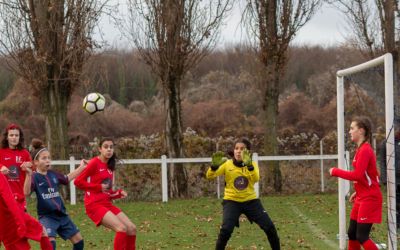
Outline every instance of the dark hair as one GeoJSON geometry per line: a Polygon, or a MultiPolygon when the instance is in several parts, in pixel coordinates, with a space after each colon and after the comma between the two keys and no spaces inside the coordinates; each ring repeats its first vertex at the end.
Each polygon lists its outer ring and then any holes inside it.
{"type": "Polygon", "coordinates": [[[34,138],[31,142],[31,148],[30,153],[32,160],[36,160],[36,159],[40,153],[44,151],[48,151],[44,144],[40,139],[34,138]]]}
{"type": "Polygon", "coordinates": [[[238,143],[243,143],[245,145],[246,149],[251,150],[251,141],[250,143],[249,139],[245,138],[240,138],[242,139],[236,140],[234,145],[236,145],[238,143]]]}
{"type": "MultiPolygon", "coordinates": [[[[110,159],[109,159],[107,163],[108,167],[111,171],[114,171],[116,167],[116,165],[117,157],[115,152],[113,152],[113,154],[110,159]]],[[[109,137],[103,137],[99,142],[99,147],[101,148],[104,142],[107,141],[111,141],[115,145],[113,138],[109,137]]]]}
{"type": "Polygon", "coordinates": [[[3,137],[1,141],[1,148],[9,148],[8,137],[8,131],[11,130],[18,130],[20,134],[19,141],[19,142],[16,147],[16,149],[20,150],[24,149],[24,145],[23,147],[24,141],[24,135],[22,129],[16,124],[9,124],[5,129],[2,135],[3,137]]]}
{"type": "Polygon", "coordinates": [[[352,121],[356,123],[357,127],[360,128],[364,129],[365,133],[365,142],[367,141],[371,143],[372,137],[372,127],[371,122],[369,118],[365,116],[357,116],[352,119],[352,121]]]}

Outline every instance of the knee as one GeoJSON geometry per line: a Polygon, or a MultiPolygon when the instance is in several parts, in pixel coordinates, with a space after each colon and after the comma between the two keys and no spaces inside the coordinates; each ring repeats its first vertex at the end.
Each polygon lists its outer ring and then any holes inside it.
{"type": "Polygon", "coordinates": [[[136,235],[136,225],[132,223],[128,223],[130,224],[126,225],[127,229],[127,234],[130,235],[136,235]]]}
{"type": "Polygon", "coordinates": [[[220,231],[220,236],[226,238],[230,238],[231,235],[234,229],[234,225],[222,225],[220,231]]]}
{"type": "Polygon", "coordinates": [[[127,231],[127,226],[125,226],[125,225],[121,223],[115,226],[115,231],[118,232],[122,232],[126,233],[127,231]]]}

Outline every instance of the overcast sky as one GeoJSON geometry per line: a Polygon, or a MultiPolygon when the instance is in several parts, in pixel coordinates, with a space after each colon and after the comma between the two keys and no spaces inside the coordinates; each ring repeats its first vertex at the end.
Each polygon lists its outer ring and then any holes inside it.
{"type": "MultiPolygon", "coordinates": [[[[327,46],[336,45],[344,41],[343,33],[345,35],[345,23],[343,20],[343,15],[335,8],[324,4],[322,7],[305,26],[300,29],[293,42],[295,45],[302,45],[306,44],[311,45],[320,45],[327,46]]],[[[237,5],[232,11],[226,21],[226,25],[221,28],[221,32],[220,43],[222,46],[226,44],[238,43],[244,40],[241,29],[239,25],[240,19],[240,13],[239,6],[237,5]]],[[[118,47],[129,47],[125,38],[121,37],[120,33],[108,19],[109,18],[103,18],[100,25],[103,30],[105,40],[111,45],[118,47]]],[[[122,12],[126,9],[125,0],[111,0],[111,2],[115,2],[119,1],[122,12]]]]}

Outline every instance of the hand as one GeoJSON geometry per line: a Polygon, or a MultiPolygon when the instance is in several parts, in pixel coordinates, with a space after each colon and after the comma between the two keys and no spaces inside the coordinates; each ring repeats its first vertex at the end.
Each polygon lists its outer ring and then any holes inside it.
{"type": "Polygon", "coordinates": [[[20,167],[22,167],[20,168],[24,171],[26,171],[26,169],[31,168],[32,168],[32,162],[23,162],[20,167]]]}
{"type": "Polygon", "coordinates": [[[219,166],[226,162],[227,158],[226,158],[224,153],[221,151],[217,151],[212,155],[212,159],[211,164],[213,170],[219,169],[218,168],[219,166]]]}
{"type": "Polygon", "coordinates": [[[5,175],[9,174],[10,171],[9,170],[6,166],[3,166],[0,168],[0,172],[5,175]]]}
{"type": "Polygon", "coordinates": [[[122,190],[121,193],[121,198],[126,198],[128,195],[126,191],[122,190]]]}
{"type": "Polygon", "coordinates": [[[352,194],[351,195],[349,198],[349,202],[353,203],[355,200],[356,196],[356,192],[355,192],[352,194]]]}
{"type": "Polygon", "coordinates": [[[241,153],[241,157],[242,159],[243,165],[248,167],[251,166],[252,166],[252,157],[249,150],[248,149],[244,149],[241,153]]]}
{"type": "Polygon", "coordinates": [[[85,168],[88,163],[88,161],[84,159],[82,159],[80,163],[80,167],[79,165],[80,168],[85,168]]]}
{"type": "Polygon", "coordinates": [[[332,176],[332,173],[334,168],[330,168],[329,171],[330,176],[332,176]]]}

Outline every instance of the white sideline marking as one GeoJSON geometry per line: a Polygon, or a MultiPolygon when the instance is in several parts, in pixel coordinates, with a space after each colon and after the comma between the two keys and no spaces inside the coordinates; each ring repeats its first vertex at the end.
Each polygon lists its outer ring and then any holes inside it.
{"type": "Polygon", "coordinates": [[[314,234],[320,236],[323,242],[331,248],[333,249],[337,249],[338,248],[338,244],[333,241],[329,239],[323,234],[324,232],[324,231],[312,224],[311,220],[301,212],[298,208],[291,205],[291,207],[294,212],[295,213],[305,221],[308,227],[312,232],[314,234]]]}

